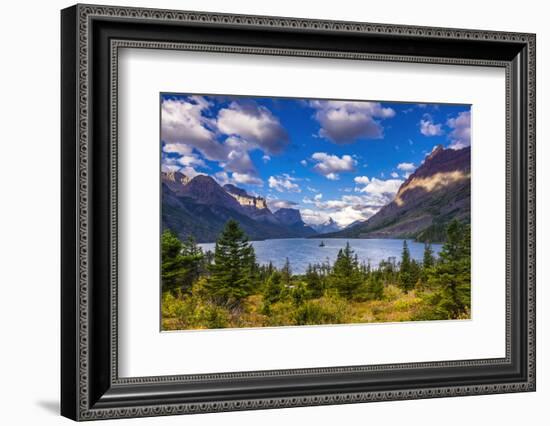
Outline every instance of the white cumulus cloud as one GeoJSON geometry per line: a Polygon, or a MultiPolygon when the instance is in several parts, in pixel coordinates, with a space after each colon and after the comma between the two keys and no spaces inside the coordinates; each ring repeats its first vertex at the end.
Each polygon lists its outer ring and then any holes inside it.
{"type": "Polygon", "coordinates": [[[300,209],[301,216],[303,221],[307,224],[312,225],[320,225],[325,223],[329,220],[330,214],[326,212],[321,211],[312,209],[300,209]]]}
{"type": "Polygon", "coordinates": [[[182,144],[178,143],[168,143],[170,144],[165,144],[162,149],[164,153],[178,154],[182,155],[191,154],[193,150],[192,146],[182,144]]]}
{"type": "Polygon", "coordinates": [[[339,226],[344,227],[349,225],[354,222],[359,221],[364,221],[376,213],[380,208],[368,208],[360,209],[353,206],[347,206],[336,212],[329,215],[336,221],[339,226]]]}
{"type": "Polygon", "coordinates": [[[199,96],[192,96],[185,100],[181,99],[164,99],[161,106],[161,137],[164,142],[170,145],[168,152],[190,153],[194,147],[209,160],[220,160],[224,159],[226,152],[226,148],[216,140],[215,129],[214,131],[215,123],[203,114],[211,105],[207,100],[199,96]],[[187,147],[177,147],[174,145],[184,145],[187,147]]]}
{"type": "Polygon", "coordinates": [[[386,200],[366,194],[364,195],[345,195],[339,199],[333,199],[324,201],[319,197],[318,199],[304,198],[303,203],[314,205],[305,209],[300,209],[304,222],[310,224],[320,224],[326,222],[331,217],[339,226],[344,227],[356,221],[362,221],[366,220],[378,211],[384,205],[386,200]]]}
{"type": "Polygon", "coordinates": [[[294,208],[297,204],[296,202],[287,200],[273,199],[268,199],[267,202],[268,206],[273,212],[282,208],[294,208]]]}
{"type": "Polygon", "coordinates": [[[276,154],[281,152],[288,143],[289,139],[287,133],[277,118],[272,114],[270,110],[253,102],[232,102],[228,107],[220,110],[217,119],[217,126],[220,132],[229,135],[236,135],[250,142],[255,144],[268,154],[276,154]]]}
{"type": "Polygon", "coordinates": [[[411,172],[415,170],[416,168],[416,166],[412,163],[402,162],[404,163],[400,163],[397,165],[397,169],[398,169],[405,172],[411,172]]]}
{"type": "Polygon", "coordinates": [[[357,161],[349,155],[344,155],[340,157],[322,152],[316,152],[311,157],[316,163],[313,169],[320,174],[326,177],[330,180],[336,180],[339,178],[338,174],[344,172],[354,172],[357,161]]]}
{"type": "Polygon", "coordinates": [[[287,174],[279,176],[270,176],[268,180],[269,187],[274,189],[280,192],[297,192],[297,193],[301,192],[299,185],[295,183],[296,178],[293,178],[287,174]]]}
{"type": "Polygon", "coordinates": [[[242,173],[234,172],[233,171],[232,176],[233,181],[237,184],[246,184],[258,186],[262,186],[264,182],[260,178],[253,175],[246,173],[242,173]]]}
{"type": "Polygon", "coordinates": [[[400,179],[390,179],[384,180],[376,178],[372,178],[370,182],[359,191],[372,194],[389,194],[394,196],[397,192],[400,186],[404,181],[400,179]]]}
{"type": "Polygon", "coordinates": [[[347,144],[352,143],[361,138],[368,139],[375,139],[383,137],[383,128],[380,121],[395,116],[395,111],[390,108],[385,108],[378,102],[329,101],[317,100],[310,102],[310,106],[316,109],[315,117],[321,127],[319,135],[337,144],[347,144]]]}
{"type": "Polygon", "coordinates": [[[256,169],[250,158],[248,152],[244,150],[240,150],[232,149],[228,153],[225,161],[221,162],[220,165],[225,169],[232,172],[252,174],[257,174],[256,169]]]}
{"type": "Polygon", "coordinates": [[[382,206],[387,204],[393,200],[404,180],[395,178],[384,180],[385,179],[372,178],[370,181],[362,186],[357,186],[355,189],[356,192],[363,194],[364,198],[364,202],[370,206],[382,206]]]}
{"type": "Polygon", "coordinates": [[[204,161],[193,154],[189,154],[191,155],[184,155],[178,158],[177,161],[184,166],[196,165],[197,166],[205,167],[205,165],[204,161]]]}
{"type": "Polygon", "coordinates": [[[429,114],[424,114],[423,118],[421,119],[419,124],[420,126],[420,133],[424,135],[430,137],[443,135],[444,131],[441,123],[435,123],[432,118],[429,114]]]}
{"type": "Polygon", "coordinates": [[[227,172],[223,171],[222,171],[215,173],[214,177],[218,183],[222,186],[226,184],[233,183],[233,182],[227,172]]]}
{"type": "Polygon", "coordinates": [[[370,179],[366,176],[356,176],[354,179],[355,182],[359,184],[368,185],[366,184],[370,183],[370,179]]]}
{"type": "Polygon", "coordinates": [[[260,185],[261,180],[249,153],[258,148],[263,153],[262,160],[265,163],[271,160],[271,154],[278,154],[285,148],[289,141],[288,135],[276,116],[267,108],[251,100],[236,100],[215,113],[215,102],[203,96],[189,96],[179,98],[163,99],[161,106],[161,138],[163,142],[163,157],[162,164],[174,170],[175,165],[170,163],[178,153],[182,166],[206,166],[202,158],[217,162],[223,171],[234,174],[232,178],[234,182],[260,185]]]}
{"type": "Polygon", "coordinates": [[[471,140],[471,115],[469,111],[460,112],[457,117],[451,118],[448,119],[447,124],[452,130],[449,134],[449,138],[451,139],[451,143],[449,147],[453,149],[460,149],[465,147],[470,146],[471,140]]]}

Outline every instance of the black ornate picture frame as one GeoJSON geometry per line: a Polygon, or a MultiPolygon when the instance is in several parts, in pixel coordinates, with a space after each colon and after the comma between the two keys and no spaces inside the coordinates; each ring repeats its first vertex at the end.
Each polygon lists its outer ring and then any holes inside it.
{"type": "Polygon", "coordinates": [[[62,97],[62,266],[61,301],[62,339],[61,414],[75,420],[86,420],[334,404],[531,391],[535,391],[535,34],[517,33],[222,14],[86,5],[76,5],[61,11],[62,97]],[[346,59],[498,67],[506,71],[506,177],[506,260],[506,354],[505,358],[417,363],[350,366],[328,366],[321,368],[171,376],[122,378],[118,376],[117,277],[117,199],[117,127],[118,49],[123,47],[346,59]]]}

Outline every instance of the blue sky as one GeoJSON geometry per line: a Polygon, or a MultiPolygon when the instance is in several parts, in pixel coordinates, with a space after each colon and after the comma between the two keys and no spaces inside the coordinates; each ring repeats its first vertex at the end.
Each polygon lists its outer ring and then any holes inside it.
{"type": "Polygon", "coordinates": [[[177,170],[191,177],[200,174],[210,175],[221,184],[232,183],[255,195],[265,197],[272,211],[284,207],[299,208],[305,223],[320,224],[332,217],[341,227],[358,220],[365,220],[393,199],[399,187],[436,145],[457,149],[470,145],[470,105],[460,105],[302,99],[172,94],[161,94],[161,141],[163,170],[177,170]]]}

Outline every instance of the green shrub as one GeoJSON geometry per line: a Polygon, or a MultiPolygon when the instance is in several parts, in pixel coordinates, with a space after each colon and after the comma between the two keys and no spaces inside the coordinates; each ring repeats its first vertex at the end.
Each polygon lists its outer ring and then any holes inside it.
{"type": "Polygon", "coordinates": [[[204,322],[208,328],[223,328],[228,327],[230,319],[229,312],[225,309],[219,306],[211,304],[209,304],[204,307],[203,314],[204,322]]]}
{"type": "Polygon", "coordinates": [[[394,285],[389,285],[384,288],[383,293],[383,300],[388,301],[394,301],[402,297],[404,293],[402,292],[400,288],[394,285]]]}
{"type": "Polygon", "coordinates": [[[296,308],[294,304],[289,300],[285,300],[269,305],[269,314],[267,322],[269,326],[287,326],[296,325],[294,314],[296,308]]]}
{"type": "Polygon", "coordinates": [[[348,308],[346,302],[340,298],[332,297],[321,297],[323,298],[307,301],[298,308],[295,313],[295,320],[297,325],[337,324],[342,323],[346,317],[348,308]]]}
{"type": "Polygon", "coordinates": [[[307,287],[306,283],[302,281],[298,281],[293,284],[293,288],[290,290],[290,294],[294,303],[297,305],[301,305],[306,300],[310,298],[311,294],[307,287]]]}
{"type": "Polygon", "coordinates": [[[190,329],[213,328],[223,328],[229,326],[230,320],[230,312],[225,308],[204,300],[199,297],[179,294],[175,296],[168,292],[163,294],[162,307],[163,329],[190,329]]]}

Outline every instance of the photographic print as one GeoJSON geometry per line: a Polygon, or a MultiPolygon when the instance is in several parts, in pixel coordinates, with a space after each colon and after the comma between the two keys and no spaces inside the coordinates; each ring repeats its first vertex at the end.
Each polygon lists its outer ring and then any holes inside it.
{"type": "Polygon", "coordinates": [[[462,104],[290,98],[164,93],[160,94],[161,274],[161,330],[176,330],[269,327],[470,319],[470,182],[471,106],[462,104]]]}

